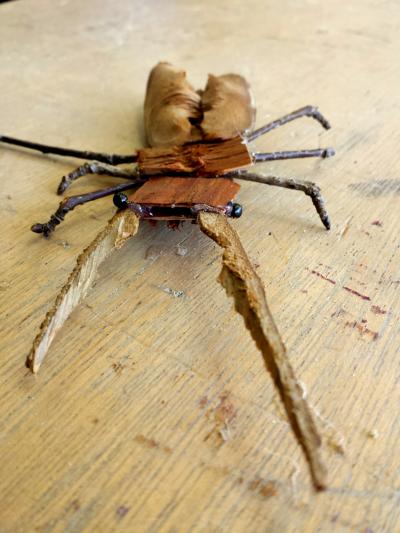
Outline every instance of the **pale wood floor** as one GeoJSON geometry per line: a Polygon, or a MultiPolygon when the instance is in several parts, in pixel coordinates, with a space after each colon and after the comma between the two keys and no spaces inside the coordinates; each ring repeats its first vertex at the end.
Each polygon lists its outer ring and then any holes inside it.
{"type": "MultiPolygon", "coordinates": [[[[310,179],[321,185],[334,223],[331,232],[325,232],[308,198],[299,193],[244,183],[239,197],[246,211],[236,226],[266,286],[268,299],[299,379],[303,383],[323,435],[326,462],[329,469],[329,490],[314,494],[306,465],[258,352],[216,279],[220,266],[220,251],[192,224],[177,232],[142,225],[138,235],[104,265],[93,292],[71,317],[54,343],[40,372],[35,378],[22,366],[42,318],[74,264],[77,254],[86,246],[115,211],[109,198],[75,210],[48,242],[28,230],[31,223],[45,221],[59,200],[54,191],[60,177],[77,165],[76,161],[44,156],[0,146],[1,222],[1,307],[0,532],[218,531],[297,532],[302,531],[399,532],[399,294],[400,4],[391,0],[245,2],[224,0],[211,2],[21,0],[0,5],[0,133],[73,147],[126,153],[143,143],[141,112],[148,70],[163,58],[187,69],[195,86],[204,85],[207,73],[240,72],[250,80],[257,102],[259,124],[307,104],[317,104],[335,127],[327,133],[308,118],[274,132],[257,144],[265,150],[335,146],[338,156],[325,161],[305,160],[264,165],[267,173],[310,179]]],[[[78,193],[113,183],[111,178],[91,177],[70,189],[78,193]]]]}

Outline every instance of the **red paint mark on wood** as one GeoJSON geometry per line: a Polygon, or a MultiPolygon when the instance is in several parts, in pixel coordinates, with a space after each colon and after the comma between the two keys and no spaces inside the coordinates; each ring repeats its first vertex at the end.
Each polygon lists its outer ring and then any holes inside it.
{"type": "Polygon", "coordinates": [[[215,409],[210,409],[204,414],[208,418],[212,413],[214,417],[214,428],[207,434],[203,440],[207,441],[213,436],[212,442],[218,446],[219,446],[229,438],[229,433],[231,424],[236,417],[237,412],[235,407],[231,401],[229,392],[225,392],[219,397],[220,401],[215,409]]]}
{"type": "Polygon", "coordinates": [[[331,318],[335,318],[343,315],[347,312],[342,308],[340,308],[336,310],[331,314],[331,318]]]}
{"type": "Polygon", "coordinates": [[[215,411],[215,421],[220,423],[227,424],[233,420],[236,416],[236,410],[233,404],[230,400],[230,393],[225,393],[220,396],[220,402],[215,411]]]}
{"type": "Polygon", "coordinates": [[[361,335],[366,335],[371,336],[374,341],[378,338],[378,333],[367,328],[365,324],[361,324],[356,321],[352,321],[352,322],[349,321],[345,323],[345,325],[354,329],[357,329],[361,335]]]}
{"type": "Polygon", "coordinates": [[[74,512],[80,511],[81,505],[78,499],[74,499],[70,504],[68,508],[74,512]]]}
{"type": "Polygon", "coordinates": [[[127,513],[128,513],[129,509],[128,507],[124,505],[120,505],[116,510],[116,514],[119,519],[123,518],[127,513]]]}
{"type": "Polygon", "coordinates": [[[378,314],[386,314],[387,312],[386,310],[377,305],[372,305],[371,310],[373,313],[378,314]]]}
{"type": "Polygon", "coordinates": [[[205,396],[201,398],[199,402],[199,406],[202,408],[203,408],[208,404],[208,400],[207,396],[205,396]]]}
{"type": "Polygon", "coordinates": [[[158,447],[158,443],[153,439],[148,438],[143,435],[138,435],[133,439],[137,442],[149,448],[156,448],[158,447]]]}
{"type": "Polygon", "coordinates": [[[148,448],[153,448],[160,449],[166,453],[171,453],[172,451],[170,447],[160,445],[156,440],[149,438],[148,438],[143,435],[137,435],[134,439],[135,441],[144,446],[148,448]]]}
{"type": "Polygon", "coordinates": [[[278,494],[278,490],[274,482],[268,482],[261,486],[261,487],[259,491],[260,495],[264,497],[265,498],[269,498],[278,494]]]}
{"type": "Polygon", "coordinates": [[[362,294],[357,291],[346,286],[343,286],[343,290],[344,289],[354,295],[362,299],[367,301],[371,301],[371,298],[368,296],[362,294]]]}
{"type": "Polygon", "coordinates": [[[325,276],[317,271],[313,270],[311,270],[311,273],[330,283],[335,285],[336,283],[337,282],[325,276]]]}
{"type": "Polygon", "coordinates": [[[248,486],[249,490],[253,491],[253,492],[257,491],[259,494],[265,498],[270,498],[278,493],[277,484],[271,481],[265,482],[260,478],[256,478],[250,482],[248,486]]]}

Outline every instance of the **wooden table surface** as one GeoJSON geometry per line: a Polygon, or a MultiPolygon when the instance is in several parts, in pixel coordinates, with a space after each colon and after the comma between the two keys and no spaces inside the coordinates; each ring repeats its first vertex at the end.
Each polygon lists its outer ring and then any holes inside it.
{"type": "MultiPolygon", "coordinates": [[[[250,80],[258,106],[258,125],[307,104],[318,105],[334,126],[328,133],[306,118],[271,133],[257,142],[260,149],[275,150],[332,146],[338,151],[335,159],[277,162],[261,167],[266,173],[314,180],[322,187],[334,225],[329,233],[322,226],[309,199],[300,193],[243,182],[239,197],[245,215],[234,223],[266,287],[268,300],[323,437],[330,484],[326,493],[314,493],[307,466],[259,353],[217,280],[221,251],[192,224],[177,232],[143,223],[138,235],[104,264],[94,288],[57,337],[38,375],[32,376],[23,364],[39,325],[75,263],[76,258],[112,216],[114,208],[109,198],[76,209],[48,241],[28,231],[32,223],[45,221],[60,201],[55,192],[59,178],[77,166],[78,161],[0,146],[1,222],[1,305],[0,532],[218,531],[297,532],[301,531],[400,532],[399,479],[399,296],[400,4],[391,0],[244,2],[237,0],[210,2],[23,0],[0,5],[0,133],[63,146],[124,153],[143,145],[142,107],[148,70],[162,59],[186,68],[195,86],[203,87],[208,73],[239,72],[250,80]]],[[[71,194],[113,184],[113,179],[94,176],[73,185],[71,194]]]]}

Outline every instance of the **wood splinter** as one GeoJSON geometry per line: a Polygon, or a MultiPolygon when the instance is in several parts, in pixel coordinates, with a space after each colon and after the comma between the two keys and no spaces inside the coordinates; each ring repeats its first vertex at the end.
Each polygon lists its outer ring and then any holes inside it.
{"type": "Polygon", "coordinates": [[[104,228],[78,258],[76,265],[65,284],[59,293],[52,307],[46,316],[40,327],[39,332],[35,339],[31,350],[27,358],[26,364],[35,374],[38,370],[56,333],[63,325],[72,312],[87,294],[95,278],[99,266],[113,251],[122,247],[128,239],[136,234],[139,226],[139,218],[131,211],[127,210],[115,214],[104,228]]]}
{"type": "Polygon", "coordinates": [[[229,296],[234,298],[235,308],[243,317],[246,325],[263,356],[265,364],[279,392],[293,430],[304,452],[308,462],[314,486],[318,490],[324,490],[326,486],[326,470],[322,462],[319,449],[321,441],[308,405],[287,356],[286,350],[267,304],[264,288],[249,259],[241,243],[238,235],[223,215],[201,212],[198,217],[199,226],[204,233],[218,244],[223,250],[223,265],[219,280],[229,296]]]}

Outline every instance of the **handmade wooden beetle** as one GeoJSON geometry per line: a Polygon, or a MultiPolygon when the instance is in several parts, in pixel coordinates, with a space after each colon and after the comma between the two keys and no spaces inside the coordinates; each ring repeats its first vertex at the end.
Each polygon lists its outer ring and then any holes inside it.
{"type": "Polygon", "coordinates": [[[87,292],[100,264],[114,248],[119,247],[137,232],[139,219],[165,220],[173,226],[187,219],[198,223],[201,230],[224,249],[223,264],[220,280],[228,293],[234,297],[236,310],[243,315],[245,322],[262,354],[285,406],[289,420],[309,462],[313,482],[317,489],[325,488],[325,471],[318,452],[320,440],[302,390],[295,378],[283,344],[268,308],[263,287],[246,254],[237,234],[227,222],[227,217],[238,218],[242,213],[242,207],[233,201],[239,189],[236,178],[299,190],[310,196],[325,227],[330,229],[330,223],[319,188],[314,183],[257,174],[244,168],[250,165],[271,160],[311,157],[329,157],[335,153],[331,148],[308,150],[262,153],[249,151],[249,143],[271,130],[303,116],[315,118],[326,130],[330,128],[328,121],[312,106],[304,107],[253,131],[255,112],[247,82],[239,75],[210,76],[205,90],[196,92],[188,82],[185,72],[161,62],[151,72],[147,86],[144,117],[147,139],[152,148],[144,148],[131,155],[107,154],[67,149],[24,141],[4,136],[0,137],[2,142],[53,154],[92,159],[62,179],[57,191],[62,194],[74,180],[90,173],[125,178],[127,182],[91,193],[65,198],[47,223],[33,224],[32,230],[48,237],[72,208],[109,195],[114,195],[114,203],[120,210],[78,259],[77,264],[42,324],[26,363],[35,373],[41,364],[55,334],[87,292]],[[129,197],[123,191],[136,189],[129,197]],[[130,164],[129,168],[119,168],[122,163],[130,164]]]}
{"type": "Polygon", "coordinates": [[[258,182],[302,191],[311,198],[325,227],[330,229],[330,223],[319,188],[316,184],[291,178],[280,178],[253,173],[243,168],[253,164],[274,160],[313,157],[327,158],[335,154],[333,148],[263,153],[249,151],[249,144],[262,135],[289,122],[304,116],[315,118],[326,129],[330,128],[329,123],[314,106],[306,106],[249,133],[255,114],[247,82],[239,75],[210,76],[205,91],[199,95],[188,83],[184,72],[176,69],[167,63],[159,63],[150,74],[145,105],[145,122],[148,141],[154,147],[141,149],[132,155],[106,154],[65,149],[23,141],[4,136],[0,137],[2,142],[39,150],[43,152],[98,160],[83,165],[63,178],[58,188],[58,194],[62,194],[73,181],[87,174],[98,174],[127,179],[128,183],[77,196],[65,198],[47,223],[33,224],[32,231],[49,236],[66,214],[77,206],[110,195],[114,195],[114,204],[120,208],[130,208],[141,218],[160,219],[174,221],[196,218],[199,211],[213,211],[232,217],[239,217],[242,213],[242,207],[232,201],[240,187],[231,178],[258,182]],[[142,185],[129,199],[122,192],[142,185]],[[131,169],[122,169],[116,166],[123,163],[136,163],[131,169]]]}

